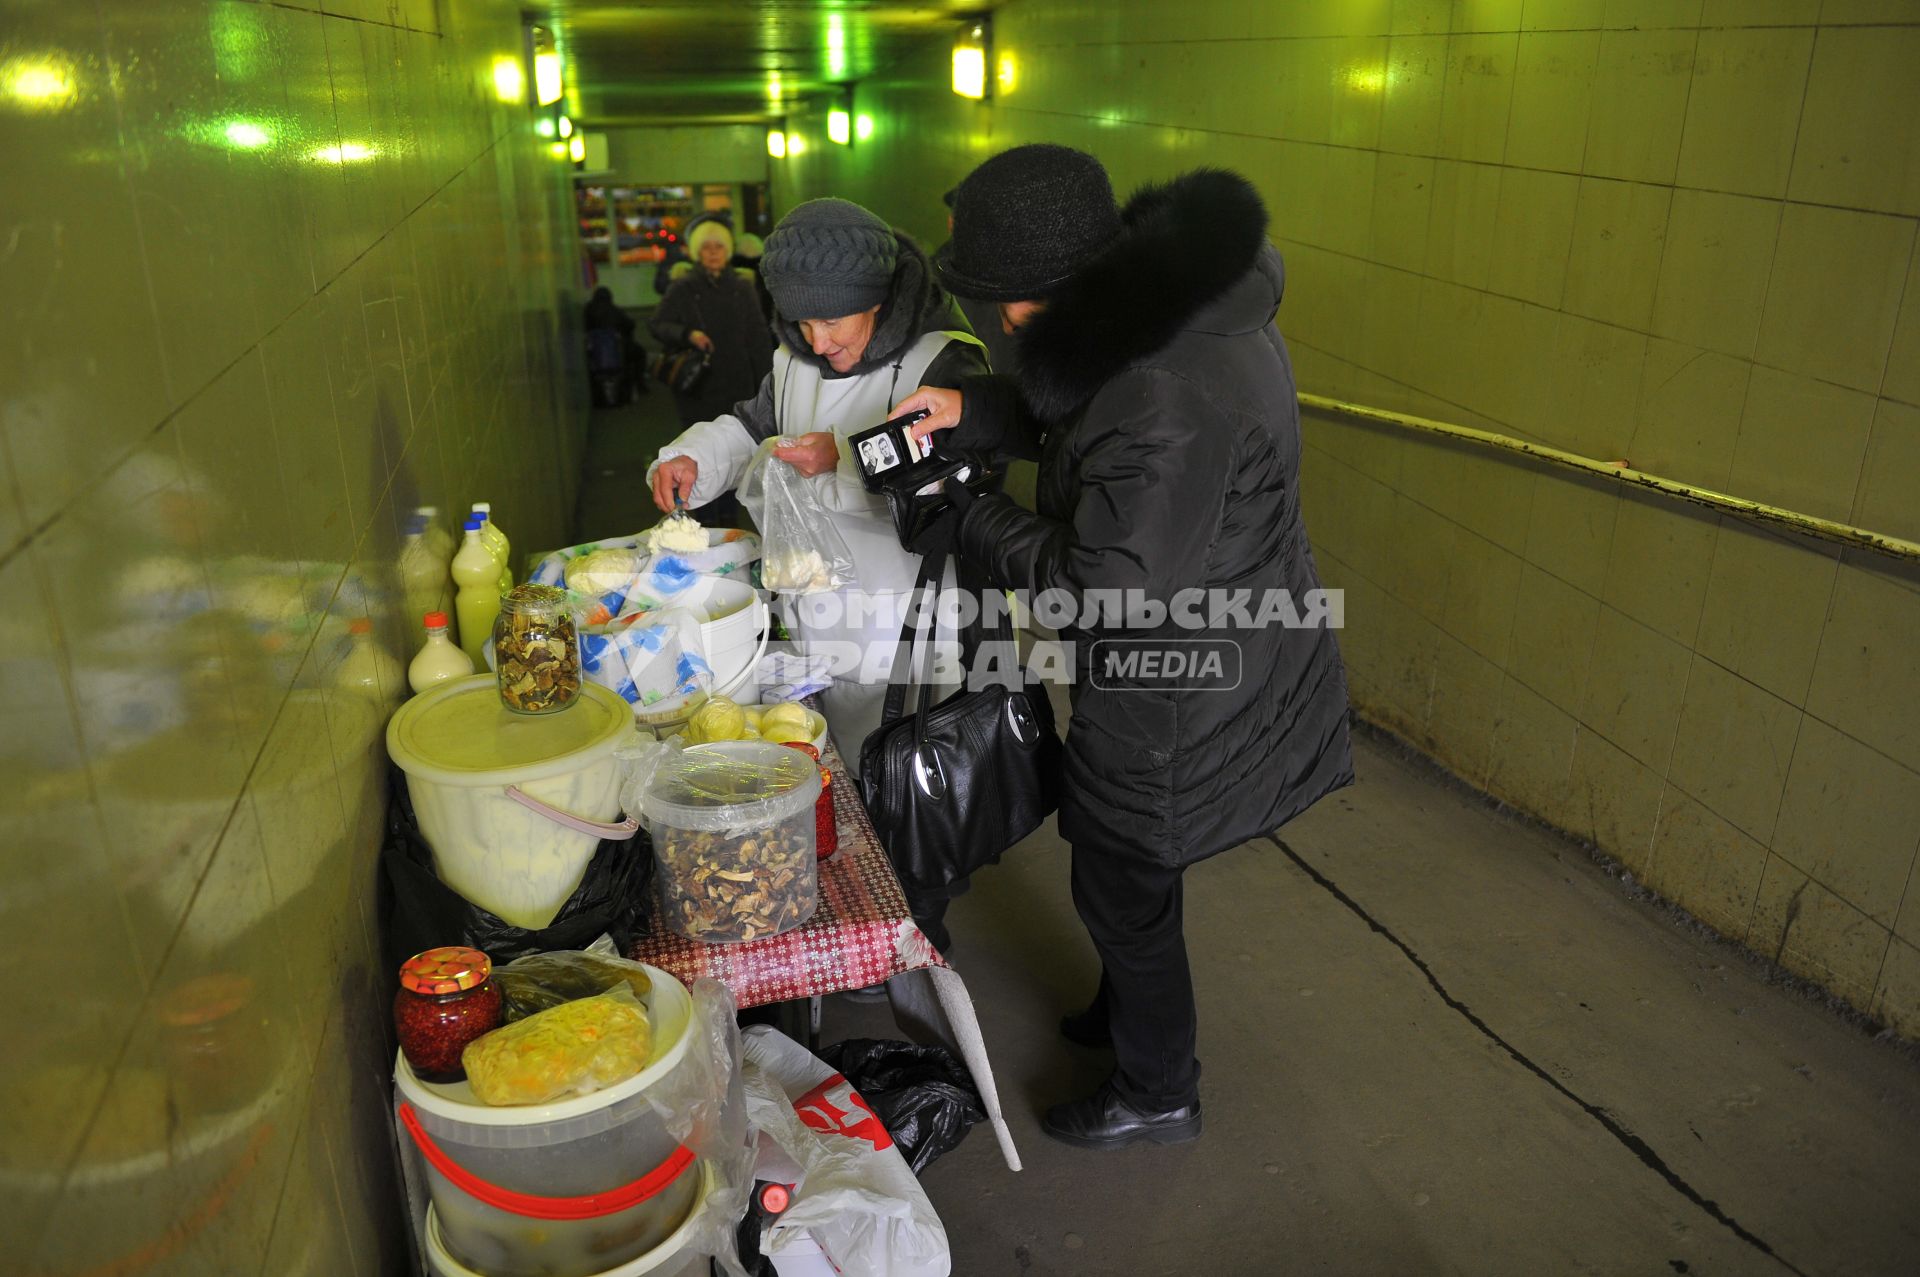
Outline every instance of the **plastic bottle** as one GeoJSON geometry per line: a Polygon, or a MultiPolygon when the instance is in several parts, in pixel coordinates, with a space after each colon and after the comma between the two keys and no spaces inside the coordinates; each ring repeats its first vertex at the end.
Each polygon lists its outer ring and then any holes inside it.
{"type": "Polygon", "coordinates": [[[449,633],[449,618],[445,612],[435,611],[425,614],[422,621],[426,636],[424,644],[411,660],[407,672],[409,685],[415,693],[420,693],[439,683],[471,675],[476,672],[474,661],[454,643],[449,633]]]}
{"type": "Polygon", "coordinates": [[[409,518],[397,563],[405,606],[410,615],[418,617],[429,611],[445,610],[446,563],[436,560],[434,549],[427,535],[427,519],[417,512],[409,518]]]}
{"type": "Polygon", "coordinates": [[[432,610],[452,612],[453,586],[449,572],[451,560],[458,547],[455,537],[441,518],[439,508],[435,506],[421,506],[417,512],[424,522],[422,535],[425,546],[430,552],[439,573],[437,601],[431,604],[432,610]]]}
{"type": "Polygon", "coordinates": [[[499,566],[481,536],[482,521],[471,517],[463,527],[464,541],[452,560],[451,573],[457,588],[455,603],[461,649],[472,661],[476,671],[485,666],[484,648],[491,635],[500,600],[499,566]]]}
{"type": "Polygon", "coordinates": [[[505,593],[513,587],[514,581],[511,566],[510,545],[505,534],[492,520],[490,502],[476,502],[472,507],[472,513],[483,521],[482,537],[501,565],[501,593],[505,593]]]}
{"type": "Polygon", "coordinates": [[[360,618],[349,623],[349,648],[335,674],[335,682],[339,686],[376,702],[388,696],[398,696],[402,673],[399,663],[374,637],[372,620],[360,618]]]}

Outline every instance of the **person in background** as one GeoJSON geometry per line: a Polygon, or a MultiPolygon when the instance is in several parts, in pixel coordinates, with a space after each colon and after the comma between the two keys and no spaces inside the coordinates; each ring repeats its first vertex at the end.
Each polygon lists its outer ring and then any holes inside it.
{"type": "MultiPolygon", "coordinates": [[[[953,386],[988,369],[983,350],[938,283],[930,262],[914,242],[862,207],[840,199],[816,199],[791,209],[770,235],[761,265],[774,300],[779,348],[757,394],[688,429],[663,449],[649,473],[657,505],[669,511],[678,501],[697,510],[737,487],[769,438],[780,442],[760,464],[789,465],[806,477],[851,554],[857,580],[850,589],[783,599],[788,625],[803,651],[852,653],[856,666],[839,665],[822,706],[843,761],[854,770],[866,735],[879,725],[904,602],[917,580],[921,559],[899,543],[884,497],[867,492],[848,437],[885,420],[893,400],[917,384],[953,386]]],[[[943,948],[944,934],[928,933],[943,948]]]]}
{"type": "Polygon", "coordinates": [[[775,308],[762,276],[760,264],[764,251],[764,244],[760,237],[751,233],[744,233],[736,237],[735,251],[732,261],[734,269],[749,276],[753,281],[767,321],[771,325],[775,316],[775,308]]]}
{"type": "Polygon", "coordinates": [[[732,271],[733,235],[725,223],[716,217],[695,218],[687,227],[686,240],[694,261],[693,269],[671,284],[649,323],[649,331],[669,353],[692,346],[708,353],[710,361],[707,373],[691,391],[674,393],[682,427],[719,416],[739,400],[751,398],[771,368],[772,354],[765,323],[751,282],[732,271]]]}
{"type": "Polygon", "coordinates": [[[595,397],[600,406],[614,406],[625,401],[629,393],[647,394],[644,356],[635,338],[636,323],[614,300],[609,287],[596,287],[583,311],[583,323],[588,349],[588,363],[594,378],[595,397]]]}
{"type": "Polygon", "coordinates": [[[1285,282],[1281,258],[1266,239],[1267,211],[1249,182],[1229,172],[1205,169],[1139,192],[1118,209],[1105,170],[1093,156],[1059,146],[1030,144],[987,159],[956,190],[953,245],[940,270],[949,290],[993,302],[1020,345],[1018,377],[970,377],[957,390],[920,389],[897,406],[933,413],[915,431],[952,430],[945,446],[1039,459],[1038,513],[951,484],[960,552],[997,586],[1086,600],[1089,590],[1133,591],[1168,608],[1164,618],[1080,618],[1061,635],[1075,646],[1076,666],[1058,829],[1071,846],[1072,896],[1102,964],[1092,1004],[1060,1025],[1070,1041],[1113,1046],[1115,1071],[1093,1095],[1051,1107],[1042,1128],[1059,1141],[1091,1149],[1190,1140],[1201,1134],[1196,1008],[1183,930],[1183,871],[1193,863],[1272,831],[1353,778],[1345,671],[1330,627],[1180,618],[1182,590],[1246,596],[1254,610],[1282,595],[1301,608],[1320,584],[1301,515],[1299,410],[1286,347],[1274,322],[1285,282]],[[1095,640],[1118,635],[1172,653],[1209,639],[1236,649],[1240,675],[1174,685],[1096,661],[1095,640]]]}

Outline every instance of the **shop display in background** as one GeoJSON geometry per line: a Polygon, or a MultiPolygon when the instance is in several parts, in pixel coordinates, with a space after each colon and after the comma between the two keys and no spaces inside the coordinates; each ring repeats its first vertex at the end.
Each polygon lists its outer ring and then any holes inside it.
{"type": "Polygon", "coordinates": [[[568,709],[581,693],[580,653],[575,623],[565,591],[549,586],[529,584],[516,587],[502,597],[494,630],[494,650],[500,699],[507,709],[518,714],[537,715],[568,709]]]}
{"type": "Polygon", "coordinates": [[[500,1026],[503,1016],[502,992],[491,978],[491,963],[486,954],[466,946],[446,946],[420,952],[402,964],[393,1005],[393,1022],[401,1051],[416,1074],[429,1082],[454,1082],[464,1077],[463,1053],[471,1044],[500,1026]]]}

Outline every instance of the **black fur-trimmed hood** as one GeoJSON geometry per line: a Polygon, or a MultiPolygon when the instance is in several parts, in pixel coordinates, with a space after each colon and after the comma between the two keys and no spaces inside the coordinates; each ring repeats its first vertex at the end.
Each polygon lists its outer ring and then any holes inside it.
{"type": "MultiPolygon", "coordinates": [[[[1266,249],[1267,212],[1256,190],[1242,177],[1221,169],[1201,169],[1165,183],[1139,189],[1122,210],[1123,233],[1115,243],[1053,294],[1018,334],[1020,388],[1030,408],[1043,420],[1060,420],[1079,407],[1128,364],[1161,349],[1251,272],[1266,249]]],[[[1274,256],[1272,304],[1278,303],[1278,256],[1274,256]]],[[[1260,323],[1272,318],[1269,306],[1260,323]]]]}

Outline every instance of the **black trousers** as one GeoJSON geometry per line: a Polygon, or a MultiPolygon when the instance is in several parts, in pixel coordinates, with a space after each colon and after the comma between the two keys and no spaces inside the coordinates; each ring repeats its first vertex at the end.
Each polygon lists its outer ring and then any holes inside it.
{"type": "Polygon", "coordinates": [[[1121,1097],[1136,1108],[1167,1109],[1198,1100],[1197,1015],[1183,929],[1183,870],[1166,868],[1081,845],[1072,847],[1072,896],[1102,962],[1102,976],[1092,1009],[1107,1016],[1117,1061],[1113,1084],[1121,1097]]]}

